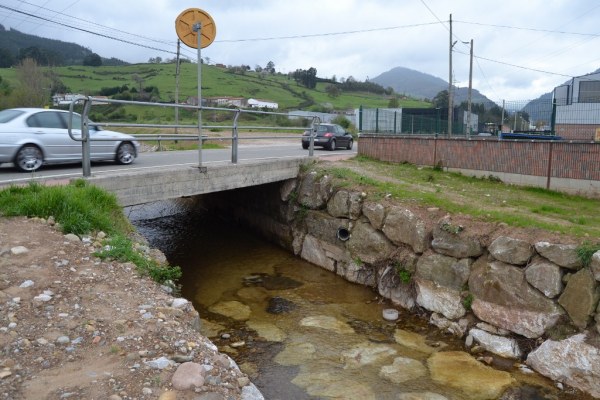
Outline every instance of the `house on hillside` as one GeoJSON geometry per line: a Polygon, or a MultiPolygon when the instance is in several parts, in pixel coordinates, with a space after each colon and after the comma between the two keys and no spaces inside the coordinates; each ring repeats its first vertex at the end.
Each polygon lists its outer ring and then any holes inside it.
{"type": "Polygon", "coordinates": [[[239,107],[246,107],[248,102],[245,98],[241,97],[220,96],[222,97],[212,97],[206,98],[207,104],[218,107],[226,107],[230,106],[239,107]]]}
{"type": "MultiPolygon", "coordinates": [[[[75,99],[86,97],[81,94],[61,93],[57,93],[52,96],[52,100],[53,106],[57,107],[62,106],[69,106],[75,99]]],[[[92,103],[93,105],[108,104],[108,103],[101,100],[94,100],[92,103]]],[[[108,99],[108,96],[94,96],[95,99],[108,99]]]]}
{"type": "Polygon", "coordinates": [[[251,98],[247,100],[248,107],[253,108],[263,109],[264,108],[273,110],[277,110],[278,108],[278,103],[266,100],[263,100],[251,98]]]}
{"type": "Polygon", "coordinates": [[[600,72],[573,78],[571,81],[564,85],[556,87],[553,94],[556,105],[555,130],[556,134],[570,140],[591,140],[600,141],[600,72]]]}

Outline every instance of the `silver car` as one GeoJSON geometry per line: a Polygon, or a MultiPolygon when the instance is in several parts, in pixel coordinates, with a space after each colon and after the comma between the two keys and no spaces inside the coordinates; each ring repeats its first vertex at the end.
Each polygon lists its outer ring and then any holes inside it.
{"type": "MultiPolygon", "coordinates": [[[[45,164],[54,164],[80,162],[82,158],[82,143],[74,140],[68,135],[68,124],[69,112],[61,110],[56,110],[37,108],[15,108],[0,111],[0,163],[13,163],[18,170],[26,172],[35,171],[45,164]]],[[[111,160],[121,164],[131,164],[138,154],[139,144],[133,136],[90,126],[90,132],[91,161],[111,160]],[[100,139],[115,139],[107,141],[94,141],[100,139]]],[[[73,136],[81,137],[81,116],[74,113],[72,125],[73,136]]]]}

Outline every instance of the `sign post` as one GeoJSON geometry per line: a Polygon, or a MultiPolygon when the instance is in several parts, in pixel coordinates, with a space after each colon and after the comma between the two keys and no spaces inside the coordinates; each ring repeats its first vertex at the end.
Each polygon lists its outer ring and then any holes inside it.
{"type": "Polygon", "coordinates": [[[197,93],[198,111],[198,135],[199,167],[202,172],[206,172],[206,167],[202,167],[202,149],[203,145],[202,128],[202,91],[201,87],[202,81],[201,77],[202,73],[202,66],[201,49],[208,46],[213,42],[216,35],[216,26],[211,16],[203,10],[196,8],[185,9],[177,18],[175,22],[177,35],[181,41],[189,47],[197,49],[197,59],[198,75],[197,79],[198,83],[197,93]]]}

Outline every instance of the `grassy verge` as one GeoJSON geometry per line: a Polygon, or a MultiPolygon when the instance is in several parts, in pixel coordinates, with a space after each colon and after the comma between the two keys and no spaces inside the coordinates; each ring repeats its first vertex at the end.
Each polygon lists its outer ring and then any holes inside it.
{"type": "Polygon", "coordinates": [[[161,283],[178,279],[181,275],[180,267],[173,267],[159,264],[158,262],[135,250],[134,243],[128,238],[128,234],[132,232],[132,228],[127,218],[123,214],[115,196],[99,188],[89,185],[83,180],[77,180],[67,186],[46,186],[36,183],[31,183],[26,186],[13,186],[0,191],[0,215],[5,217],[12,216],[21,216],[47,218],[52,215],[64,233],[72,233],[80,236],[101,231],[109,235],[102,250],[98,251],[95,255],[103,259],[112,259],[123,262],[133,262],[141,274],[148,275],[156,281],[161,283]]]}
{"type": "Polygon", "coordinates": [[[515,227],[534,228],[590,239],[597,241],[600,236],[600,200],[587,198],[533,187],[524,187],[504,184],[497,177],[491,176],[484,178],[469,177],[458,173],[447,172],[428,167],[420,167],[410,164],[394,164],[377,161],[364,157],[358,157],[330,167],[325,166],[325,172],[333,176],[338,186],[359,187],[368,192],[373,199],[390,198],[413,204],[429,207],[437,207],[453,214],[467,214],[484,221],[495,222],[503,222],[515,227]]]}

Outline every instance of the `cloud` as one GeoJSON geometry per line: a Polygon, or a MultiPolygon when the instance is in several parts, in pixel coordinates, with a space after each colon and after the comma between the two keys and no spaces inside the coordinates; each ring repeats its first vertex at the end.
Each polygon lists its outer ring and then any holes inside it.
{"type": "MultiPolygon", "coordinates": [[[[278,71],[289,72],[299,68],[316,67],[319,76],[354,77],[361,80],[374,77],[397,66],[407,67],[448,80],[449,14],[453,19],[453,79],[461,86],[468,85],[469,65],[469,45],[463,43],[473,39],[476,60],[473,73],[474,87],[493,99],[511,98],[530,99],[549,91],[571,77],[595,71],[600,61],[596,49],[598,44],[597,21],[600,14],[600,3],[586,2],[532,0],[528,1],[506,0],[502,3],[435,0],[406,1],[378,0],[305,0],[298,2],[267,0],[240,1],[228,0],[207,0],[201,3],[185,0],[156,0],[151,2],[136,0],[104,0],[100,2],[69,0],[49,0],[41,7],[29,1],[0,0],[0,5],[11,7],[76,27],[71,29],[0,8],[0,24],[33,34],[79,43],[106,57],[116,57],[131,62],[145,62],[151,57],[173,58],[176,47],[175,18],[183,10],[200,6],[212,16],[217,26],[216,41],[202,51],[202,56],[227,65],[262,65],[273,60],[278,71]],[[116,38],[112,39],[83,32],[79,28],[116,38]],[[115,39],[138,43],[144,47],[123,43],[115,39]]],[[[181,50],[184,56],[195,60],[198,51],[185,47],[181,50]]]]}

